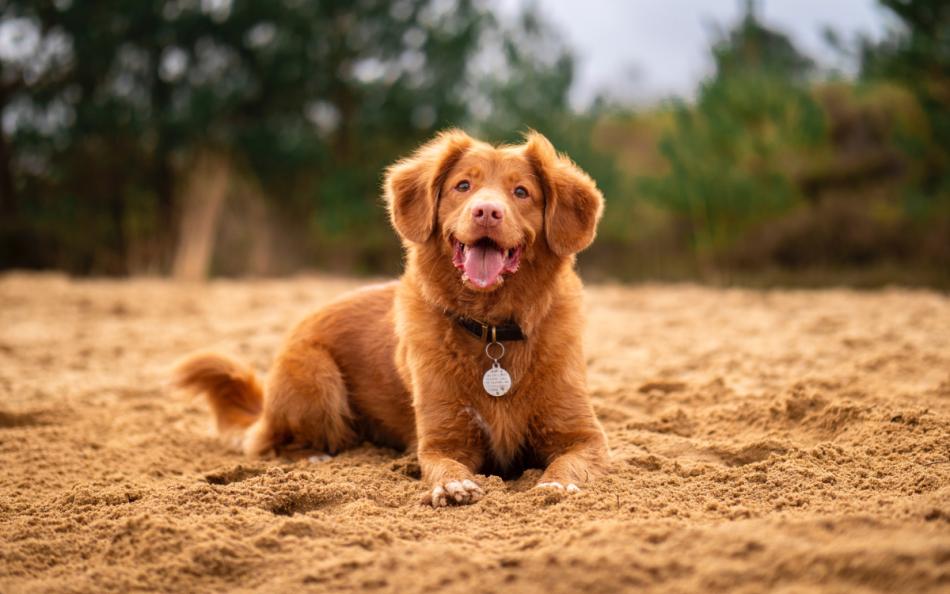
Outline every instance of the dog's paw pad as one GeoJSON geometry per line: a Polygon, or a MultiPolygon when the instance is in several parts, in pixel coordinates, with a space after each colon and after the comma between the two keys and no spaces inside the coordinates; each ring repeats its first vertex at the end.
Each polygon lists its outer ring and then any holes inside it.
{"type": "Polygon", "coordinates": [[[579,487],[573,483],[568,483],[566,487],[561,482],[543,482],[537,484],[535,488],[543,489],[548,488],[555,489],[559,491],[565,491],[570,494],[580,493],[579,487]]]}
{"type": "Polygon", "coordinates": [[[431,503],[432,507],[441,507],[446,506],[448,502],[445,490],[441,485],[434,487],[431,493],[431,503]]]}
{"type": "Polygon", "coordinates": [[[475,503],[483,497],[483,491],[473,480],[466,479],[461,481],[450,481],[434,487],[431,493],[431,505],[434,507],[442,507],[452,504],[466,504],[475,503]]]}

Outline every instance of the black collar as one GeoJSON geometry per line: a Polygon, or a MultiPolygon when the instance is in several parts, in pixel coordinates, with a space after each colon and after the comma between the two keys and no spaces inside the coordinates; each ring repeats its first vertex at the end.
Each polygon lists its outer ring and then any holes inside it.
{"type": "Polygon", "coordinates": [[[469,318],[448,313],[449,317],[453,318],[459,326],[475,337],[486,342],[500,341],[514,341],[525,340],[525,336],[517,323],[513,320],[497,325],[491,325],[469,318]]]}

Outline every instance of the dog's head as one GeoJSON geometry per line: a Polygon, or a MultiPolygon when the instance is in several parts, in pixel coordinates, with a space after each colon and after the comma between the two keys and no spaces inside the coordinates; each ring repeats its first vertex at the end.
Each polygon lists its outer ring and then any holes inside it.
{"type": "Polygon", "coordinates": [[[440,257],[457,270],[457,281],[473,291],[492,292],[503,286],[506,278],[550,260],[566,260],[592,243],[602,210],[603,199],[593,180],[565,156],[558,154],[546,137],[534,132],[527,134],[523,144],[497,147],[475,140],[457,129],[439,134],[409,157],[394,164],[387,170],[384,191],[393,226],[410,250],[425,250],[430,257],[440,257]]]}

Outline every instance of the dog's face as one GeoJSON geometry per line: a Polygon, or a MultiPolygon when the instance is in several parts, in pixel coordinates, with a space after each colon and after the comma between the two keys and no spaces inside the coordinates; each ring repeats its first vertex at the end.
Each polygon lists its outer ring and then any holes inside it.
{"type": "Polygon", "coordinates": [[[443,244],[452,248],[452,264],[461,272],[461,282],[476,290],[493,290],[502,284],[505,276],[517,273],[526,249],[532,247],[543,229],[544,196],[540,181],[522,151],[512,148],[500,149],[475,145],[463,154],[449,171],[441,186],[437,222],[443,244]]]}
{"type": "Polygon", "coordinates": [[[506,278],[539,264],[542,259],[566,259],[588,246],[593,239],[602,208],[602,196],[591,179],[567,158],[557,154],[550,142],[540,134],[530,133],[522,145],[495,147],[473,139],[458,130],[439,134],[410,157],[395,164],[387,171],[385,193],[393,225],[410,249],[434,251],[457,270],[459,283],[474,291],[491,292],[502,286],[506,278]]]}

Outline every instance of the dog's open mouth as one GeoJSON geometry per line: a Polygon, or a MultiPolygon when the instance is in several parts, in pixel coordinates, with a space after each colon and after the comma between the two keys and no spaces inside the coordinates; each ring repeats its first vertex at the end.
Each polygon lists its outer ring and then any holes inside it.
{"type": "Polygon", "coordinates": [[[453,237],[452,242],[454,250],[453,257],[453,263],[457,269],[463,271],[462,280],[467,281],[478,287],[483,289],[492,287],[502,282],[504,274],[517,272],[523,250],[521,245],[510,248],[504,248],[487,237],[470,244],[463,243],[453,237]]]}

